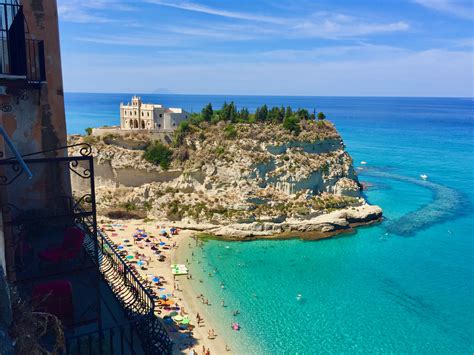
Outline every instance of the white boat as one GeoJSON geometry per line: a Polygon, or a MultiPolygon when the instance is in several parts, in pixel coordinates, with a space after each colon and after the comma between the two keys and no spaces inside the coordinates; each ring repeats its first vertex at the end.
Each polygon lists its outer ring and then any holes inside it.
{"type": "Polygon", "coordinates": [[[422,180],[427,180],[428,176],[425,174],[421,174],[420,177],[422,180]]]}
{"type": "Polygon", "coordinates": [[[365,165],[368,163],[365,161],[361,161],[361,165],[365,165]]]}

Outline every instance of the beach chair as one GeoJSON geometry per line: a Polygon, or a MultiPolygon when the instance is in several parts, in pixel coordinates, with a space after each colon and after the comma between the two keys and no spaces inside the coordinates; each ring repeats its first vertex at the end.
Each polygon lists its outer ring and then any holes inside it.
{"type": "Polygon", "coordinates": [[[32,293],[32,306],[35,311],[46,312],[57,316],[65,326],[72,325],[74,322],[74,313],[72,291],[72,286],[70,282],[66,280],[58,280],[45,283],[39,284],[34,287],[32,293]]]}
{"type": "Polygon", "coordinates": [[[85,237],[85,233],[80,229],[76,227],[70,227],[65,230],[63,242],[60,246],[56,247],[49,248],[38,253],[39,258],[41,262],[54,263],[54,264],[59,263],[65,261],[76,259],[80,255],[84,241],[85,237]]]}

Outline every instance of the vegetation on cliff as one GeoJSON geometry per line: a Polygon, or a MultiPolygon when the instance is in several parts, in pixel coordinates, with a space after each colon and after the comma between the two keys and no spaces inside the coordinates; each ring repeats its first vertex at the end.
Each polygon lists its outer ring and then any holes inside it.
{"type": "Polygon", "coordinates": [[[112,171],[101,178],[101,184],[97,184],[98,206],[102,213],[119,209],[129,213],[141,211],[150,217],[177,220],[189,220],[224,225],[228,223],[258,223],[268,221],[281,223],[289,218],[307,219],[344,208],[355,208],[366,203],[360,196],[360,188],[350,155],[345,151],[341,138],[333,124],[325,119],[323,112],[317,115],[302,109],[260,106],[253,114],[244,108],[239,110],[232,102],[215,111],[210,103],[199,113],[179,125],[172,136],[153,140],[151,135],[135,134],[101,137],[85,137],[93,145],[98,165],[104,167],[96,171],[112,171]]]}

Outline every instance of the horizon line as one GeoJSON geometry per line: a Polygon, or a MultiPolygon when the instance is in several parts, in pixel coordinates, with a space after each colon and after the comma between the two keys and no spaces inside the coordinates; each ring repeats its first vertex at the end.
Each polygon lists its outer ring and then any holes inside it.
{"type": "Polygon", "coordinates": [[[123,95],[167,95],[171,96],[175,95],[190,96],[224,96],[247,97],[256,97],[260,96],[271,97],[315,97],[313,98],[322,97],[339,97],[362,98],[431,98],[436,99],[434,98],[469,99],[474,99],[474,95],[472,96],[405,96],[383,95],[299,95],[291,94],[287,95],[281,94],[231,94],[227,93],[223,94],[215,94],[209,93],[205,94],[187,93],[164,93],[142,92],[98,92],[76,91],[64,91],[65,94],[100,94],[123,95]]]}

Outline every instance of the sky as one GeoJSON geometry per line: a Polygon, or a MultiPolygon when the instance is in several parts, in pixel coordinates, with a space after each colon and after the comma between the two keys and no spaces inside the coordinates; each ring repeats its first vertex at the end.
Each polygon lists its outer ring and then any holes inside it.
{"type": "Polygon", "coordinates": [[[471,0],[208,0],[58,0],[64,85],[66,92],[158,93],[199,94],[340,96],[395,96],[474,97],[474,4],[471,0]]]}

